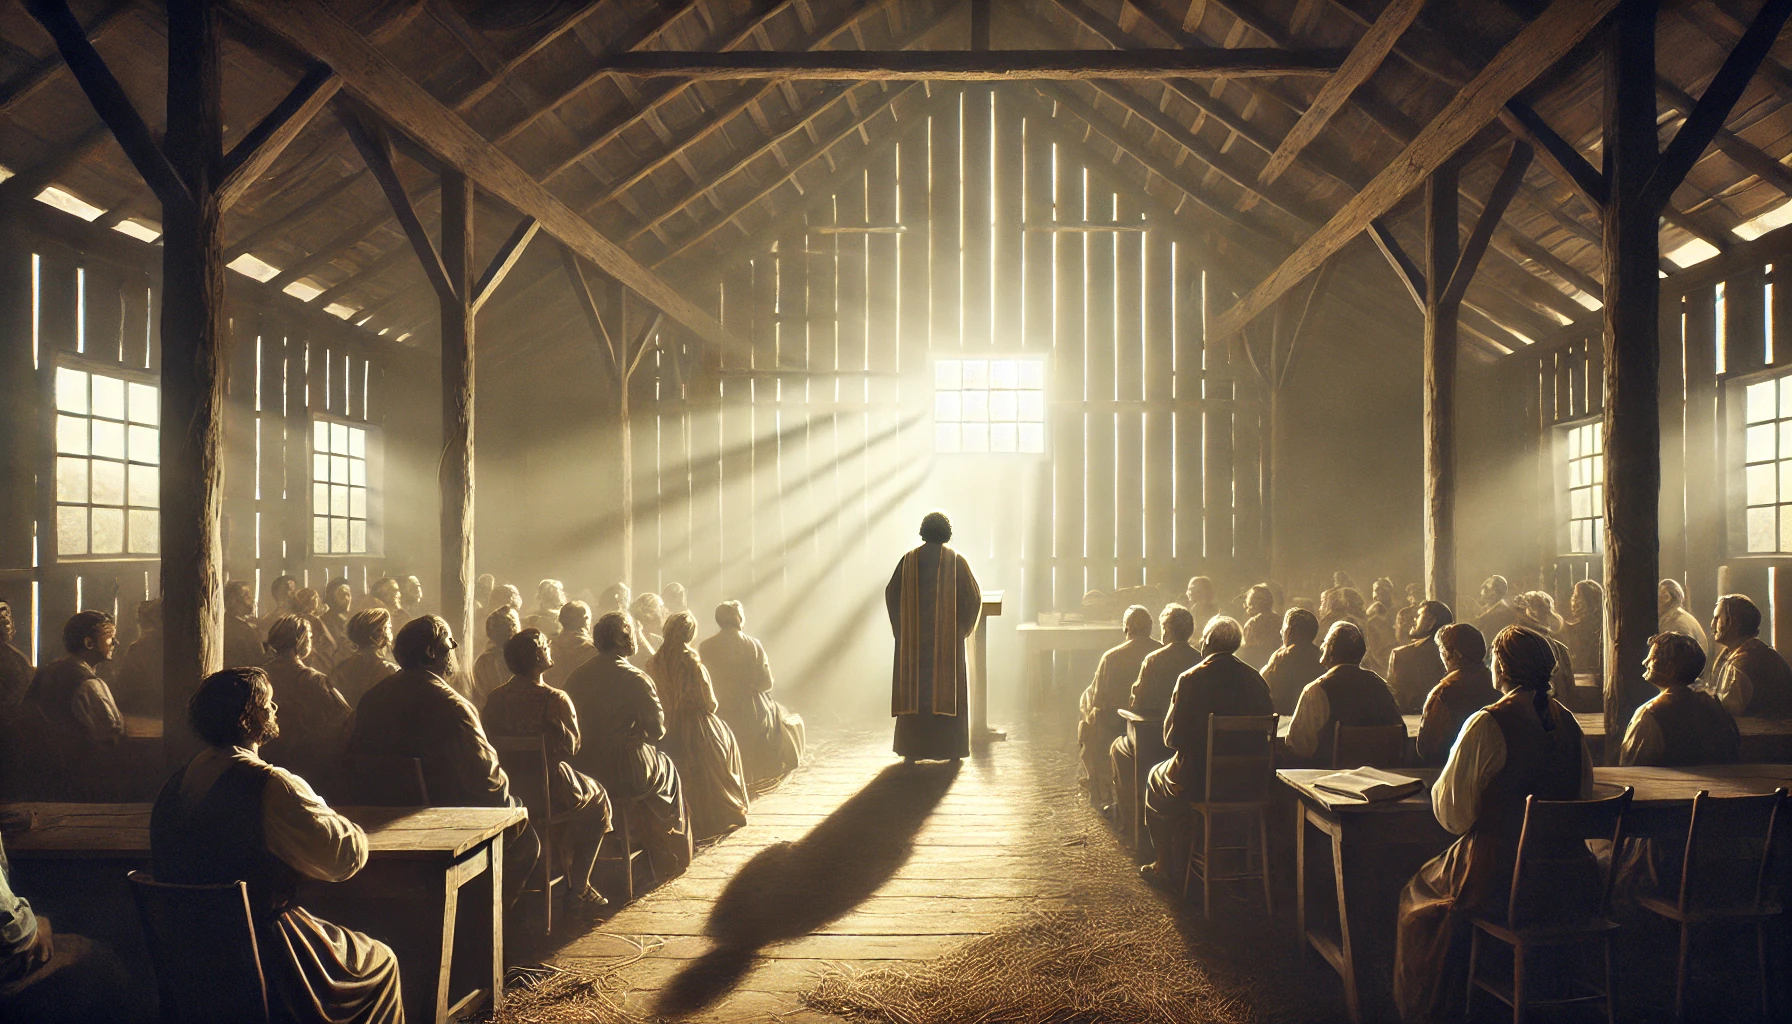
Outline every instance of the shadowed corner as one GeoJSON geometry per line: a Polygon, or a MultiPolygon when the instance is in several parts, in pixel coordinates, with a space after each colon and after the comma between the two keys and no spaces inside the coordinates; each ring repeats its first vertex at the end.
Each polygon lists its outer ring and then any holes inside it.
{"type": "Polygon", "coordinates": [[[676,1016],[701,1010],[732,990],[749,971],[759,949],[771,943],[801,937],[846,914],[874,893],[912,856],[914,837],[957,778],[957,763],[892,764],[796,843],[777,843],[759,852],[731,879],[716,902],[705,929],[718,946],[679,972],[663,991],[654,1008],[657,1013],[676,1016]]]}

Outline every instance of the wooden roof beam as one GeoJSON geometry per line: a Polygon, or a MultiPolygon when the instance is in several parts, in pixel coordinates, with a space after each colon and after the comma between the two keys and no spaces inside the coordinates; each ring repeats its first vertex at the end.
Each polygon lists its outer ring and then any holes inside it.
{"type": "Polygon", "coordinates": [[[318,0],[228,0],[233,8],[274,33],[292,46],[331,65],[343,79],[344,87],[390,123],[403,125],[406,132],[490,194],[541,223],[542,229],[569,245],[655,307],[719,346],[738,347],[736,340],[715,319],[613,243],[531,177],[509,157],[477,133],[379,53],[373,45],[318,0]]]}
{"type": "Polygon", "coordinates": [[[588,0],[583,4],[574,8],[528,44],[505,59],[489,74],[486,80],[472,87],[452,104],[458,114],[469,110],[501,85],[521,66],[554,42],[575,28],[604,5],[604,0],[588,0]]]}
{"type": "Polygon", "coordinates": [[[605,65],[612,72],[649,77],[676,76],[694,81],[773,77],[795,80],[849,79],[863,81],[984,81],[1116,79],[1157,79],[1177,77],[1246,77],[1329,74],[1337,69],[1344,55],[1336,50],[1215,49],[873,51],[851,50],[808,52],[763,51],[703,52],[645,51],[617,55],[605,65]]]}
{"type": "Polygon", "coordinates": [[[1313,102],[1283,139],[1259,176],[1259,181],[1266,185],[1273,183],[1292,163],[1301,150],[1322,132],[1333,116],[1343,107],[1357,87],[1363,84],[1382,64],[1401,35],[1417,16],[1425,0],[1392,0],[1351,50],[1349,56],[1320,89],[1313,102]]]}
{"type": "Polygon", "coordinates": [[[227,245],[223,258],[228,262],[275,237],[282,235],[310,214],[336,198],[363,179],[364,167],[359,167],[321,188],[313,195],[297,203],[287,211],[241,236],[238,240],[227,245]]]}
{"type": "Polygon", "coordinates": [[[224,156],[221,169],[223,177],[217,188],[220,203],[227,208],[264,174],[338,91],[341,82],[327,65],[314,62],[287,96],[278,104],[224,156]]]}
{"type": "MultiPolygon", "coordinates": [[[[288,284],[331,262],[336,258],[369,238],[373,233],[392,221],[392,211],[388,205],[336,235],[312,252],[288,266],[268,282],[271,286],[282,289],[288,284]]],[[[431,182],[418,192],[411,202],[420,207],[426,201],[439,194],[440,182],[431,182]]]]}
{"type": "MultiPolygon", "coordinates": [[[[68,66],[60,52],[51,52],[7,82],[0,84],[0,117],[7,115],[19,104],[28,99],[55,78],[68,66]]],[[[96,42],[119,21],[120,16],[130,11],[134,5],[133,0],[120,0],[107,8],[85,28],[86,39],[96,42]]]]}
{"type": "MultiPolygon", "coordinates": [[[[1743,168],[1783,194],[1792,197],[1792,170],[1755,145],[1723,127],[1714,134],[1713,144],[1743,168]]],[[[1657,95],[1669,106],[1684,116],[1689,116],[1696,106],[1696,101],[1668,79],[1657,76],[1657,95]]]]}
{"type": "Polygon", "coordinates": [[[1231,308],[1210,323],[1210,336],[1225,337],[1234,333],[1353,238],[1477,134],[1527,84],[1565,55],[1615,7],[1618,0],[1555,0],[1546,11],[1517,34],[1471,82],[1458,91],[1411,145],[1267,278],[1231,308]]]}

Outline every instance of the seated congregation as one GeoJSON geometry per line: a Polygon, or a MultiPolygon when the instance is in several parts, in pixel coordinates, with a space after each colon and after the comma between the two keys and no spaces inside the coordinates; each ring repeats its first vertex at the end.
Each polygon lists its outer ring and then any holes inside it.
{"type": "MultiPolygon", "coordinates": [[[[1270,854],[1293,851],[1295,837],[1279,835],[1285,813],[1270,813],[1274,772],[1293,768],[1302,781],[1366,766],[1407,774],[1437,825],[1455,841],[1410,877],[1399,894],[1392,953],[1391,1011],[1412,1022],[1463,1018],[1465,992],[1496,990],[1472,979],[1471,947],[1536,938],[1486,924],[1507,917],[1522,834],[1534,810],[1618,806],[1619,796],[1596,792],[1594,765],[1712,770],[1718,777],[1744,759],[1743,734],[1781,736],[1792,709],[1792,667],[1760,637],[1763,614],[1751,598],[1735,593],[1718,598],[1707,631],[1684,609],[1684,589],[1671,579],[1659,586],[1660,632],[1651,638],[1642,676],[1654,690],[1605,747],[1600,690],[1576,666],[1597,671],[1603,659],[1603,592],[1590,580],[1575,585],[1566,622],[1544,591],[1512,595],[1506,580],[1495,575],[1481,587],[1482,610],[1468,622],[1409,586],[1404,608],[1394,608],[1392,581],[1380,579],[1367,606],[1340,572],[1318,602],[1298,599],[1283,611],[1277,584],[1254,585],[1237,598],[1245,620],[1223,613],[1211,582],[1200,576],[1158,614],[1134,604],[1121,617],[1126,641],[1103,653],[1079,702],[1077,735],[1087,796],[1133,847],[1145,881],[1195,902],[1211,917],[1214,883],[1261,880],[1266,911],[1272,911],[1270,854]]],[[[1675,1004],[1686,997],[1689,920],[1677,909],[1691,823],[1682,809],[1675,834],[1553,847],[1537,860],[1528,884],[1566,905],[1597,908],[1608,887],[1620,942],[1657,917],[1682,921],[1675,1004]]],[[[1765,834],[1719,846],[1758,869],[1742,880],[1737,906],[1755,906],[1776,819],[1769,812],[1765,834]]],[[[1757,964],[1753,950],[1721,975],[1743,992],[1755,992],[1757,964]]],[[[1760,1007],[1775,982],[1764,932],[1748,943],[1760,946],[1760,1007]]],[[[1335,945],[1329,957],[1342,975],[1357,969],[1335,945]]],[[[1780,806],[1784,786],[1769,797],[1732,797],[1780,806]]],[[[1779,749],[1754,761],[1788,761],[1779,749]]],[[[1298,800],[1292,783],[1273,790],[1298,800]]]]}
{"type": "MultiPolygon", "coordinates": [[[[631,601],[623,583],[605,590],[598,615],[555,580],[541,581],[535,610],[525,617],[517,588],[480,579],[486,648],[468,664],[447,621],[426,611],[416,577],[382,580],[360,601],[346,579],[331,580],[321,594],[283,576],[270,586],[271,610],[257,618],[254,591],[246,582],[226,584],[225,668],[200,682],[186,715],[204,748],[161,786],[149,811],[149,855],[141,885],[212,886],[244,883],[270,1009],[275,1020],[387,1022],[405,1018],[396,945],[313,916],[299,900],[301,883],[349,880],[369,863],[369,832],[335,808],[516,808],[502,838],[502,895],[506,918],[518,916],[526,890],[546,894],[546,920],[518,919],[553,929],[553,892],[563,882],[568,904],[585,919],[610,902],[596,883],[599,860],[619,862],[628,899],[641,866],[658,885],[684,873],[698,844],[718,840],[746,824],[754,790],[796,769],[803,757],[804,722],[772,698],[773,676],[764,645],[744,631],[745,612],[737,600],[716,608],[717,630],[704,640],[678,583],[631,601]]],[[[62,631],[66,654],[36,669],[13,643],[11,608],[0,601],[0,779],[13,810],[0,812],[8,830],[39,808],[97,801],[112,809],[147,795],[127,756],[127,719],[160,715],[161,642],[157,602],[139,608],[140,636],[121,656],[113,617],[97,610],[77,612],[62,631]]],[[[128,1019],[139,1002],[120,959],[103,943],[57,931],[31,907],[0,847],[0,1020],[128,1019]]]]}

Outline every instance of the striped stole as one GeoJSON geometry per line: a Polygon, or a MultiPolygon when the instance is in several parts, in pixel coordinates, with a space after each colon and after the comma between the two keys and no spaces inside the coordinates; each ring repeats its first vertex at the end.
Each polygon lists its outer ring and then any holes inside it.
{"type": "Polygon", "coordinates": [[[958,636],[957,631],[957,556],[949,546],[942,545],[935,592],[932,651],[922,651],[922,598],[920,582],[920,556],[923,548],[915,548],[905,555],[901,567],[901,594],[898,618],[898,640],[896,654],[896,686],[893,696],[892,715],[919,713],[922,665],[930,665],[932,680],[932,713],[942,715],[957,715],[958,636]]]}

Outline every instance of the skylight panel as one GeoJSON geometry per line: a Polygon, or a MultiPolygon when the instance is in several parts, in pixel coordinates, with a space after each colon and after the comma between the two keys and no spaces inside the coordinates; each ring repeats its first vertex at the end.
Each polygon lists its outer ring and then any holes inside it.
{"type": "Polygon", "coordinates": [[[1752,240],[1773,230],[1792,223],[1792,201],[1787,201],[1733,228],[1735,234],[1746,240],[1752,240]]]}
{"type": "Polygon", "coordinates": [[[304,301],[308,302],[323,293],[325,289],[319,286],[309,278],[303,278],[287,285],[283,290],[287,294],[297,297],[304,301]]]}
{"type": "Polygon", "coordinates": [[[343,319],[347,319],[359,311],[357,308],[337,303],[332,303],[323,307],[325,312],[343,319]]]}
{"type": "Polygon", "coordinates": [[[1696,238],[1675,249],[1664,254],[1670,261],[1684,269],[1703,262],[1719,254],[1719,250],[1709,242],[1696,238]]]}
{"type": "Polygon", "coordinates": [[[113,226],[113,230],[143,242],[152,243],[159,239],[162,233],[161,226],[153,222],[130,218],[126,218],[113,226]]]}
{"type": "Polygon", "coordinates": [[[104,214],[105,210],[93,205],[54,185],[45,187],[35,198],[40,202],[90,222],[104,214]]]}
{"type": "Polygon", "coordinates": [[[227,264],[228,268],[263,283],[280,274],[280,269],[248,253],[244,253],[227,264]]]}

